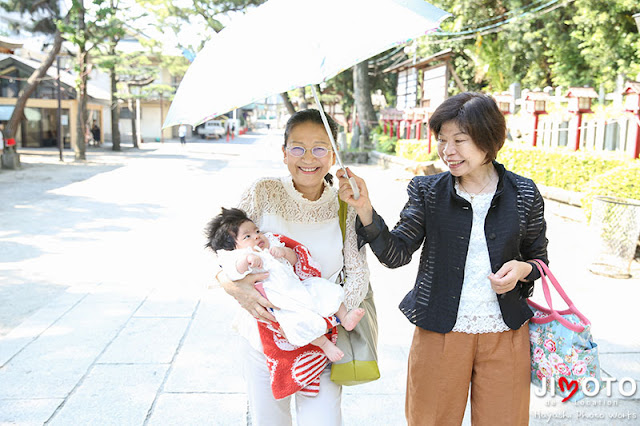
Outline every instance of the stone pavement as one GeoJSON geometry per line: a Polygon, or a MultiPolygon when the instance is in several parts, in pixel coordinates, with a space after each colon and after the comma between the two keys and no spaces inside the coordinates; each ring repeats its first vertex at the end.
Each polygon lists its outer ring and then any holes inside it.
{"type": "MultiPolygon", "coordinates": [[[[281,134],[274,132],[239,136],[232,142],[190,140],[184,148],[176,141],[144,144],[139,152],[129,148],[119,154],[91,146],[86,164],[71,163],[72,154],[67,151],[65,164],[59,163],[56,150],[21,150],[22,170],[0,172],[0,425],[110,425],[246,425],[249,421],[244,386],[236,355],[237,338],[230,331],[229,322],[238,305],[219,288],[211,288],[212,255],[204,250],[203,226],[221,207],[235,205],[243,188],[259,176],[287,174],[281,159],[281,134]]],[[[640,294],[640,264],[633,263],[633,279],[617,280],[594,275],[587,271],[590,248],[589,231],[579,209],[548,201],[546,214],[549,230],[551,267],[579,309],[592,320],[595,340],[599,343],[604,376],[640,380],[640,334],[632,328],[640,294]]],[[[383,268],[371,254],[369,260],[380,322],[380,381],[342,389],[345,425],[403,425],[406,361],[413,329],[396,307],[413,284],[419,256],[408,265],[393,271],[383,268]]],[[[581,405],[560,402],[558,398],[532,396],[530,424],[640,424],[640,389],[631,397],[621,397],[615,381],[613,394],[584,399],[581,405]]],[[[368,181],[374,204],[388,223],[394,223],[406,199],[407,174],[403,170],[361,165],[352,167],[368,181]]]]}

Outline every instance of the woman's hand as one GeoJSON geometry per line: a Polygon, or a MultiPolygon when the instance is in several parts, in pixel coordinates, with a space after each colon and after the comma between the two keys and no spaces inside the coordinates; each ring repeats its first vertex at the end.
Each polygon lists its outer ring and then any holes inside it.
{"type": "Polygon", "coordinates": [[[493,273],[488,276],[491,286],[495,293],[502,294],[509,292],[516,286],[517,282],[522,280],[529,275],[533,266],[526,262],[512,260],[507,262],[495,273],[493,273]]]}
{"type": "Polygon", "coordinates": [[[339,195],[342,200],[351,206],[355,208],[358,215],[363,225],[366,226],[372,223],[373,213],[373,208],[368,194],[368,190],[365,181],[361,178],[357,176],[348,168],[347,169],[348,177],[344,175],[344,171],[340,169],[335,173],[339,179],[339,195]],[[356,201],[353,197],[354,193],[349,181],[350,176],[354,178],[361,194],[356,201]]]}
{"type": "Polygon", "coordinates": [[[248,311],[256,320],[276,322],[276,318],[266,308],[278,309],[267,299],[260,294],[254,287],[255,283],[263,281],[268,277],[269,273],[262,273],[250,274],[240,280],[234,282],[228,279],[224,271],[218,274],[217,278],[224,290],[235,299],[239,303],[241,307],[248,311]]]}

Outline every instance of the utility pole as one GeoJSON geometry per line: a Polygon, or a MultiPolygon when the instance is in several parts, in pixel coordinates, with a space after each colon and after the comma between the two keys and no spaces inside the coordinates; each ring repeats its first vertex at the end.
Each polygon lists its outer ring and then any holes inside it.
{"type": "Polygon", "coordinates": [[[162,143],[164,143],[163,131],[162,126],[164,120],[163,113],[163,94],[161,90],[160,95],[160,128],[160,138],[162,143]]]}
{"type": "Polygon", "coordinates": [[[61,81],[60,60],[60,56],[56,56],[57,74],[57,119],[58,127],[57,136],[57,140],[59,151],[59,157],[60,161],[64,162],[63,155],[63,138],[62,134],[63,130],[62,123],[61,93],[61,81]]]}

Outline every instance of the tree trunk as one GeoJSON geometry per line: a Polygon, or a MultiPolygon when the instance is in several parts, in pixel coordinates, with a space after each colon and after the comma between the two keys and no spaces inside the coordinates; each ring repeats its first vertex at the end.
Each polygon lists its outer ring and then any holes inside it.
{"type": "MultiPolygon", "coordinates": [[[[86,141],[85,137],[87,129],[86,125],[87,117],[87,100],[86,87],[88,78],[87,75],[87,63],[88,55],[84,42],[79,44],[78,59],[78,70],[79,74],[77,84],[77,94],[78,110],[76,132],[76,143],[74,147],[75,157],[76,162],[86,160],[86,141]]],[[[79,5],[78,20],[77,24],[79,33],[84,34],[86,30],[85,19],[85,12],[83,0],[79,0],[79,5]]]]}
{"type": "Polygon", "coordinates": [[[372,128],[377,122],[376,115],[371,100],[371,91],[368,70],[368,59],[354,66],[353,71],[353,75],[354,95],[360,128],[360,134],[364,135],[365,139],[365,143],[369,143],[369,136],[372,128]]]}
{"type": "Polygon", "coordinates": [[[137,117],[137,112],[135,107],[135,103],[131,96],[131,89],[132,88],[128,87],[129,95],[128,103],[128,107],[131,113],[131,119],[132,137],[133,147],[138,149],[137,138],[137,129],[136,125],[137,117]]]}
{"type": "MultiPolygon", "coordinates": [[[[110,107],[111,119],[112,147],[112,151],[121,151],[121,137],[119,129],[120,112],[117,94],[117,86],[118,80],[115,60],[113,66],[110,70],[110,79],[111,103],[110,107]]],[[[109,54],[113,60],[117,54],[116,48],[119,40],[113,33],[109,37],[109,54]]],[[[115,14],[117,10],[114,0],[110,0],[110,8],[113,12],[115,14]]]]}
{"type": "Polygon", "coordinates": [[[110,70],[111,86],[111,103],[110,107],[111,119],[112,145],[112,151],[121,151],[121,137],[119,129],[120,111],[118,103],[117,92],[117,78],[116,74],[115,69],[110,70]]]}
{"type": "Polygon", "coordinates": [[[287,92],[284,92],[280,94],[286,107],[289,114],[292,115],[296,112],[294,107],[289,97],[287,92]]]}
{"type": "Polygon", "coordinates": [[[306,100],[306,94],[305,87],[301,87],[298,89],[299,97],[300,95],[299,109],[302,110],[309,108],[306,100]]]}
{"type": "MultiPolygon", "coordinates": [[[[110,107],[111,119],[112,147],[112,151],[121,151],[121,137],[119,129],[120,110],[119,108],[117,94],[117,79],[115,67],[110,70],[111,90],[111,103],[110,107]]],[[[110,50],[110,55],[115,55],[115,44],[112,42],[110,50]]]]}
{"type": "Polygon", "coordinates": [[[75,160],[80,161],[86,160],[86,145],[87,123],[87,100],[86,87],[88,78],[87,77],[87,53],[82,47],[78,55],[79,70],[80,76],[78,80],[77,95],[78,111],[76,133],[76,143],[74,147],[75,156],[75,160]]]}
{"type": "Polygon", "coordinates": [[[53,46],[44,61],[39,68],[34,71],[28,79],[24,88],[17,99],[14,110],[7,124],[5,131],[5,138],[15,138],[16,131],[24,114],[24,109],[29,98],[37,88],[40,80],[46,73],[53,63],[61,48],[63,40],[61,32],[58,29],[55,34],[53,46]]]}

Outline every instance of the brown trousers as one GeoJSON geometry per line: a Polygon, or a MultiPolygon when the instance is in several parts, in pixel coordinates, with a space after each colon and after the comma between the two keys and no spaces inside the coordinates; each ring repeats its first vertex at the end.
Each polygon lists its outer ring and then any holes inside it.
{"type": "Polygon", "coordinates": [[[530,379],[530,357],[528,323],[519,329],[499,333],[473,334],[454,332],[444,334],[425,330],[416,326],[409,355],[406,400],[406,417],[409,426],[436,426],[461,425],[471,383],[471,421],[474,426],[490,425],[527,426],[529,421],[530,379]]]}

